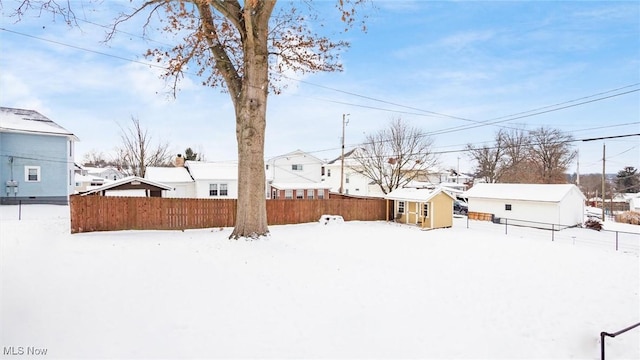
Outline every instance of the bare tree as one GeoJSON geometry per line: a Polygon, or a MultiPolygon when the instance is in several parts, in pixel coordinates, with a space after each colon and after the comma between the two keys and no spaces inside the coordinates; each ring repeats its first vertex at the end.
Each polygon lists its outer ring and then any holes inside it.
{"type": "Polygon", "coordinates": [[[152,139],[147,130],[142,128],[139,119],[132,117],[132,127],[125,129],[121,127],[121,135],[122,145],[116,148],[116,161],[124,173],[137,176],[144,177],[147,166],[170,166],[172,154],[169,150],[169,145],[165,142],[161,142],[155,145],[152,144],[152,139]]]}
{"type": "Polygon", "coordinates": [[[475,178],[481,178],[488,183],[497,183],[501,178],[503,169],[503,165],[505,161],[506,143],[504,133],[500,131],[495,135],[495,144],[491,146],[487,145],[480,147],[475,147],[471,144],[467,144],[466,148],[469,156],[472,160],[476,161],[477,165],[474,174],[475,178]]]}
{"type": "Polygon", "coordinates": [[[370,179],[378,185],[385,194],[410,182],[425,174],[428,169],[436,164],[436,157],[432,150],[433,140],[418,129],[407,125],[401,118],[391,120],[389,127],[367,136],[365,142],[359,150],[354,158],[357,163],[357,166],[349,166],[352,170],[370,179]]]}
{"type": "Polygon", "coordinates": [[[541,127],[530,132],[531,142],[529,149],[530,163],[534,172],[537,176],[536,182],[541,183],[565,183],[566,179],[565,174],[570,164],[576,157],[577,153],[572,147],[571,143],[574,139],[571,135],[563,133],[560,130],[541,127]]]}
{"type": "MultiPolygon", "coordinates": [[[[299,73],[329,71],[340,71],[342,67],[337,58],[338,52],[350,45],[344,41],[336,41],[314,32],[312,24],[319,20],[311,2],[288,2],[274,13],[276,0],[230,0],[222,1],[200,0],[147,0],[135,5],[132,11],[117,17],[108,39],[115,35],[118,25],[136,16],[145,16],[144,30],[157,28],[182,40],[169,49],[149,49],[146,54],[148,58],[167,65],[166,78],[173,81],[174,95],[179,80],[188,68],[203,78],[202,84],[209,86],[220,86],[229,93],[235,109],[236,137],[238,148],[238,196],[235,227],[230,237],[237,239],[241,237],[257,238],[268,234],[264,185],[265,178],[264,151],[267,97],[270,90],[276,93],[280,91],[276,75],[287,71],[299,73]],[[154,19],[160,19],[160,24],[153,24],[154,19]]],[[[21,0],[17,8],[18,17],[32,6],[43,10],[53,7],[70,23],[74,23],[74,14],[69,8],[70,1],[42,0],[21,0]]],[[[347,31],[356,23],[356,7],[366,0],[338,0],[336,6],[347,31]]]]}
{"type": "Polygon", "coordinates": [[[113,164],[109,161],[105,157],[104,153],[93,149],[83,155],[82,166],[101,167],[105,167],[113,164]]]}
{"type": "Polygon", "coordinates": [[[467,145],[467,150],[471,159],[476,161],[477,165],[476,172],[476,177],[480,177],[489,182],[514,183],[567,183],[566,171],[576,155],[570,144],[573,140],[572,136],[563,133],[558,129],[541,128],[531,131],[527,131],[523,129],[515,129],[508,131],[502,129],[497,132],[495,138],[495,144],[491,146],[475,147],[470,144],[467,145]]]}
{"type": "Polygon", "coordinates": [[[532,180],[531,173],[527,165],[529,157],[530,138],[528,133],[523,129],[513,129],[509,130],[500,130],[499,133],[504,145],[504,155],[501,165],[500,182],[507,183],[530,183],[532,180]]]}

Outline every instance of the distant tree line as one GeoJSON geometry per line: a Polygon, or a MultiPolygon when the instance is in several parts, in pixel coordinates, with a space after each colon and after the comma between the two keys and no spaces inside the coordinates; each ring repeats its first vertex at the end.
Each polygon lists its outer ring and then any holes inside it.
{"type": "Polygon", "coordinates": [[[478,146],[468,144],[466,148],[468,155],[475,163],[474,176],[480,178],[489,183],[566,183],[566,174],[568,167],[575,158],[577,153],[571,144],[573,137],[556,129],[542,127],[534,130],[514,129],[502,129],[496,132],[493,144],[478,146]]]}

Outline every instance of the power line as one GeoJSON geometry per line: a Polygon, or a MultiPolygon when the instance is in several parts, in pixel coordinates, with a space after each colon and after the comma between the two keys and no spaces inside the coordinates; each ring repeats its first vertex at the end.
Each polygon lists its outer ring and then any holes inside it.
{"type": "MultiPolygon", "coordinates": [[[[363,95],[321,85],[275,73],[275,74],[284,78],[341,93],[416,111],[433,116],[445,117],[475,123],[475,125],[464,125],[442,129],[427,133],[427,135],[436,135],[467,130],[479,127],[488,126],[565,109],[632,93],[640,91],[640,89],[636,89],[573,104],[574,102],[610,93],[640,85],[640,83],[636,83],[605,91],[575,99],[526,111],[482,121],[470,119],[404,105],[363,95]],[[557,106],[566,104],[572,104],[559,107],[557,106]]],[[[11,30],[4,28],[0,28],[0,30],[15,34],[80,50],[125,61],[144,65],[165,70],[170,70],[165,66],[131,59],[120,56],[98,51],[56,41],[11,30]]],[[[322,100],[341,104],[390,112],[394,110],[332,100],[322,100]]],[[[106,26],[87,21],[84,22],[97,26],[106,27],[106,26]]],[[[191,75],[198,76],[197,74],[184,71],[184,73],[191,75]]],[[[404,112],[404,113],[414,115],[420,115],[422,114],[404,112]]],[[[150,40],[161,44],[165,44],[154,40],[150,40]]],[[[130,33],[122,32],[126,34],[130,33]]]]}

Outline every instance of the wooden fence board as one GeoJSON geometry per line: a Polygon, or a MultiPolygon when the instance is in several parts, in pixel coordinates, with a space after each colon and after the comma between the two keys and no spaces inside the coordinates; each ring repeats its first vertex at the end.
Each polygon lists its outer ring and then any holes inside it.
{"type": "MultiPolygon", "coordinates": [[[[70,199],[71,233],[99,231],[130,230],[177,230],[234,226],[237,203],[235,199],[204,199],[131,197],[84,196],[72,195],[70,199]]],[[[355,220],[372,221],[386,219],[386,199],[326,199],[282,200],[266,200],[268,225],[277,225],[303,223],[318,221],[322,215],[340,215],[347,221],[355,220]]]]}

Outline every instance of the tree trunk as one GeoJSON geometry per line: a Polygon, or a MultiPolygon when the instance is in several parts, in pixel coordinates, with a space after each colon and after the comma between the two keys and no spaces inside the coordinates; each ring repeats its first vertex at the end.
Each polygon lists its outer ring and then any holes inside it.
{"type": "Polygon", "coordinates": [[[244,60],[244,78],[241,91],[233,100],[236,114],[236,134],[238,146],[238,196],[235,227],[230,238],[237,239],[242,237],[255,239],[269,234],[267,221],[265,188],[266,184],[264,156],[264,149],[266,125],[266,111],[268,91],[268,48],[267,44],[268,28],[268,16],[263,21],[247,16],[244,21],[247,27],[246,36],[243,40],[244,60]]]}
{"type": "MultiPolygon", "coordinates": [[[[230,237],[236,239],[242,237],[255,239],[268,234],[265,191],[264,135],[266,126],[266,94],[254,97],[250,96],[247,101],[243,101],[244,105],[239,106],[236,116],[237,123],[236,131],[238,146],[238,195],[235,226],[234,230],[230,237]]],[[[256,92],[249,89],[248,93],[256,92]]]]}

